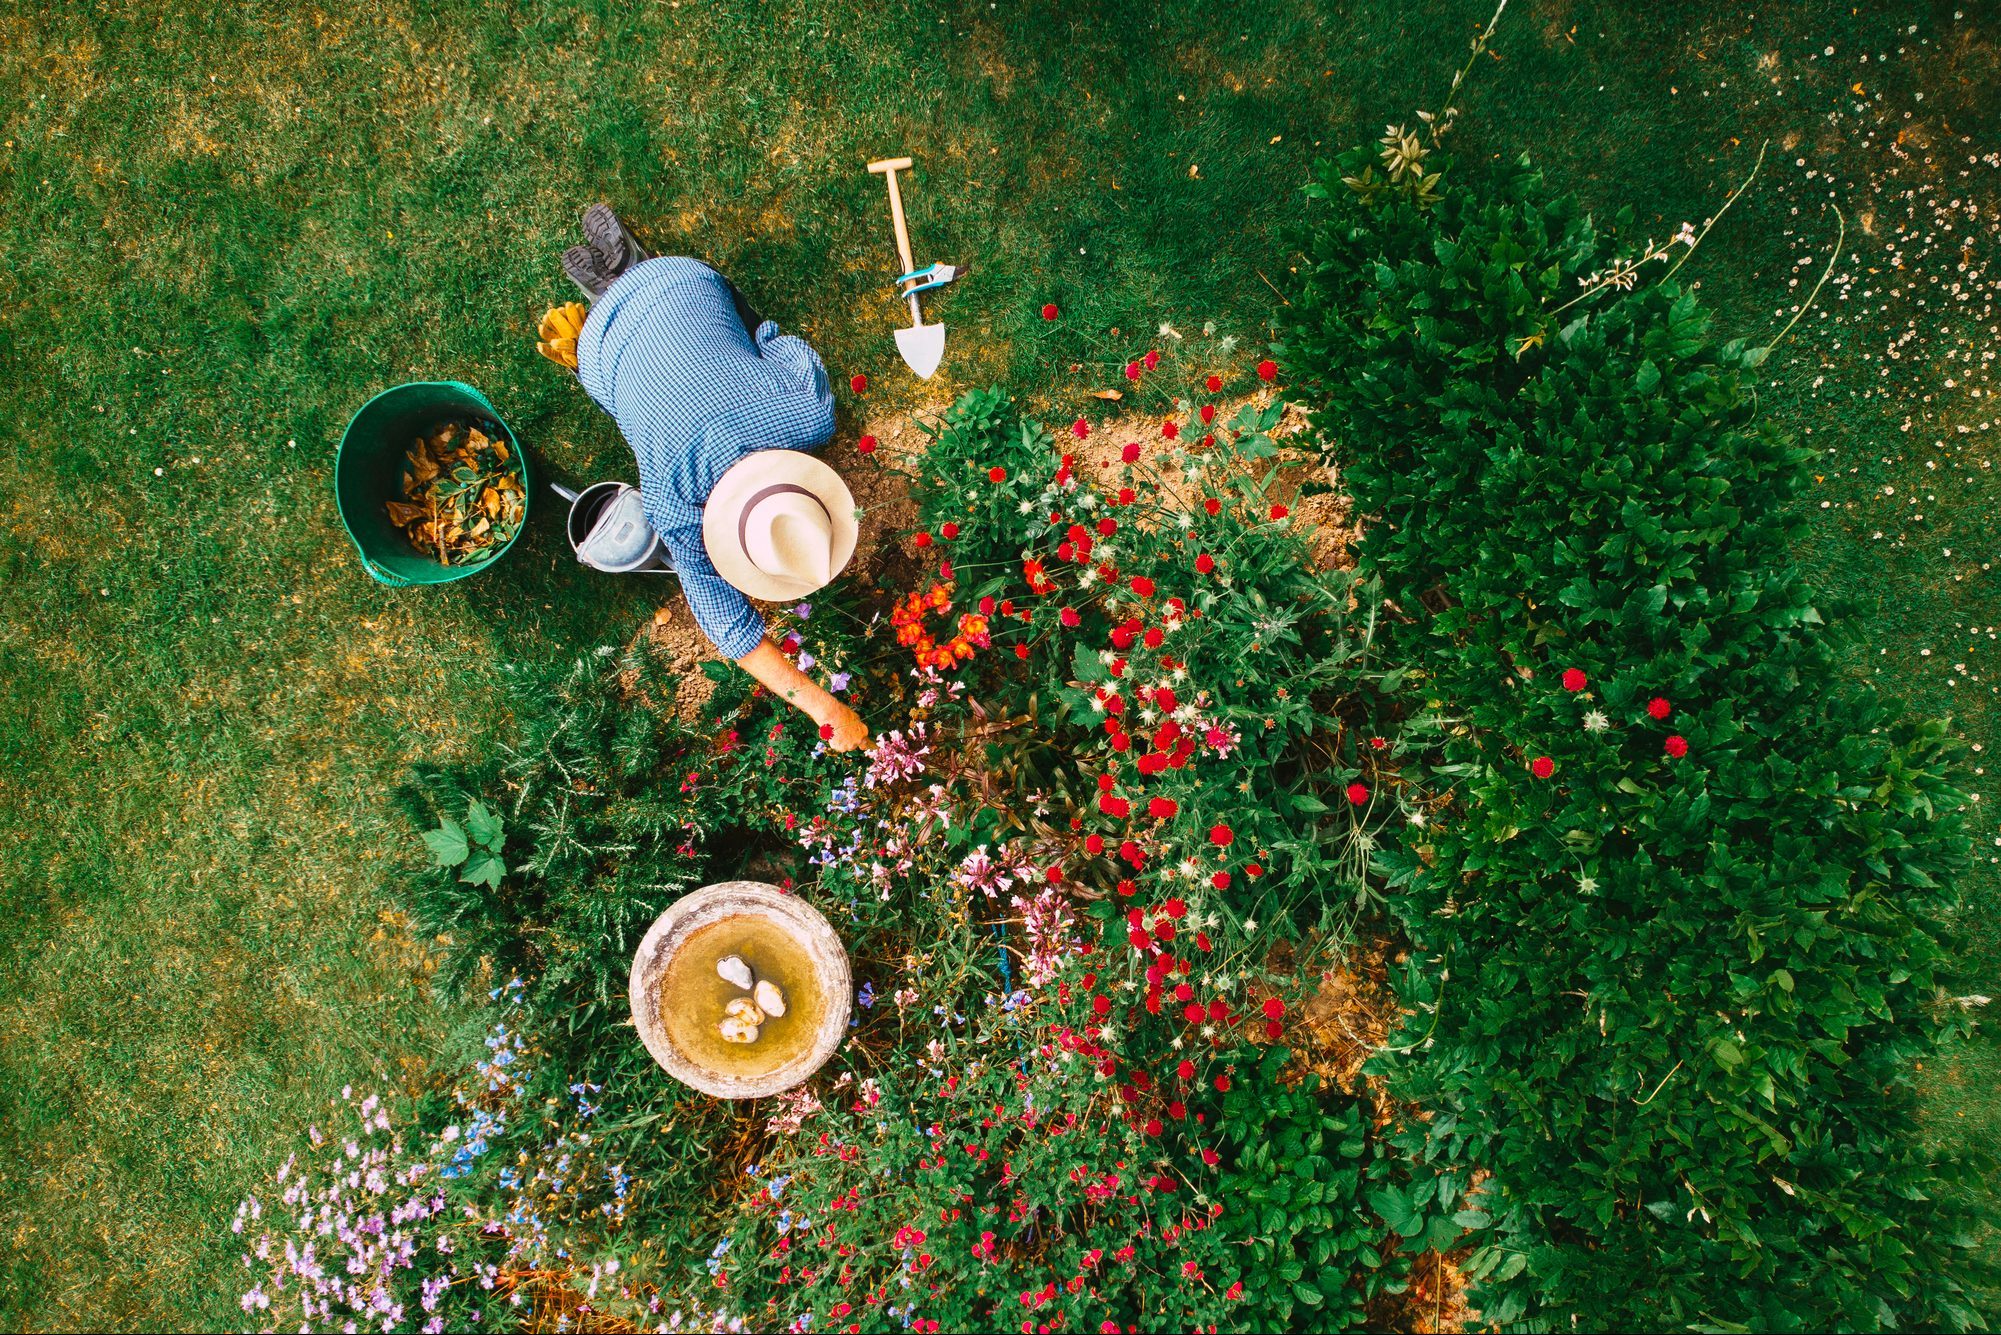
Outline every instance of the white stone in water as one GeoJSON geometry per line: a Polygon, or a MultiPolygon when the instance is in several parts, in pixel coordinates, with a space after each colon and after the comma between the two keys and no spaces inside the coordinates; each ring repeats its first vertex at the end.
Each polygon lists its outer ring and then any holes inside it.
{"type": "Polygon", "coordinates": [[[786,1011],[786,1004],[782,992],[776,985],[768,980],[758,980],[755,986],[754,995],[757,1006],[768,1016],[783,1016],[786,1011]]]}
{"type": "Polygon", "coordinates": [[[735,1017],[728,1017],[719,1023],[719,1033],[724,1040],[731,1043],[746,1044],[755,1043],[759,1034],[759,1027],[735,1017]]]}
{"type": "Polygon", "coordinates": [[[736,986],[747,991],[752,988],[755,980],[751,969],[739,956],[731,955],[717,961],[716,969],[719,976],[736,986]]]}
{"type": "Polygon", "coordinates": [[[725,1008],[725,1015],[748,1025],[760,1026],[765,1020],[765,1013],[753,999],[740,997],[729,1001],[725,1008]]]}

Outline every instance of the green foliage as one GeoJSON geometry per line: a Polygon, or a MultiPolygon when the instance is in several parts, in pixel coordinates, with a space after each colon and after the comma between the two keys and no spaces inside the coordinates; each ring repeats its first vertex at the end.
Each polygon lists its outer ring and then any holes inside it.
{"type": "Polygon", "coordinates": [[[1406,776],[1441,804],[1378,859],[1414,945],[1401,987],[1414,1015],[1382,1065],[1400,1094],[1437,1113],[1405,1143],[1463,1184],[1477,1168],[1495,1175],[1474,1197],[1490,1224],[1465,1268],[1486,1319],[1513,1328],[1971,1328],[1967,1222],[1936,1194],[1958,1171],[1921,1144],[1911,1074],[1960,1024],[1940,989],[1940,928],[1966,848],[1943,726],[1906,720],[1837,669],[1837,651],[1788,552],[1804,453],[1756,417],[1751,375],[1763,353],[1713,338],[1693,292],[1676,280],[1578,294],[1632,244],[1519,166],[1474,189],[1450,179],[1434,208],[1347,188],[1360,154],[1322,168],[1302,287],[1288,312],[1283,356],[1316,400],[1315,422],[1369,523],[1362,565],[1409,616],[1394,637],[1413,662],[1406,776]]]}
{"type": "Polygon", "coordinates": [[[478,798],[469,800],[465,825],[448,815],[442,816],[437,828],[424,832],[422,838],[433,859],[433,865],[440,869],[459,869],[461,882],[497,889],[507,870],[502,854],[504,845],[504,820],[478,798]]]}

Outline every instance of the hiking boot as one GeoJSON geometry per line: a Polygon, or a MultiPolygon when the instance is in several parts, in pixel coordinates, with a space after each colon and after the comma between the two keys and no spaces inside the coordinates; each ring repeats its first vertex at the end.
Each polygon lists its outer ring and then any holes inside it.
{"type": "Polygon", "coordinates": [[[566,248],[562,255],[562,266],[566,275],[583,291],[588,300],[594,301],[602,296],[617,274],[608,271],[598,254],[588,246],[576,245],[566,248]]]}
{"type": "Polygon", "coordinates": [[[594,203],[583,212],[580,219],[581,229],[589,245],[599,257],[606,272],[615,277],[648,258],[647,254],[606,203],[594,203]]]}

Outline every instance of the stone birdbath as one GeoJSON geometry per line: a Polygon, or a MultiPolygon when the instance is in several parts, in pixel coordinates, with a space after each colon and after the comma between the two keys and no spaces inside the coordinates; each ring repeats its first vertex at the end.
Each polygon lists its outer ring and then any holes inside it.
{"type": "Polygon", "coordinates": [[[843,943],[815,908],[765,882],[733,881],[704,886],[671,904],[654,923],[636,951],[630,976],[629,1001],[638,1032],[649,1053],[670,1074],[695,1089],[720,1098],[755,1098],[775,1094],[801,1083],[832,1055],[848,1029],[853,1003],[851,974],[843,943]]]}

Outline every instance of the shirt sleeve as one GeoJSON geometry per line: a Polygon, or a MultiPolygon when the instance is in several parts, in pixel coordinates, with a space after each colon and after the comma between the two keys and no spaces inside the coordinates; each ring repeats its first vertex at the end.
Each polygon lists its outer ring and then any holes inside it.
{"type": "Polygon", "coordinates": [[[695,621],[721,655],[733,661],[750,653],[765,637],[766,623],[744,594],[720,576],[706,553],[699,517],[693,522],[683,522],[657,527],[673,559],[674,566],[695,621]]]}
{"type": "Polygon", "coordinates": [[[796,336],[781,334],[775,321],[767,319],[755,330],[754,339],[761,357],[767,362],[785,369],[798,386],[811,394],[815,399],[824,398],[831,404],[832,395],[822,360],[806,341],[796,336]]]}

